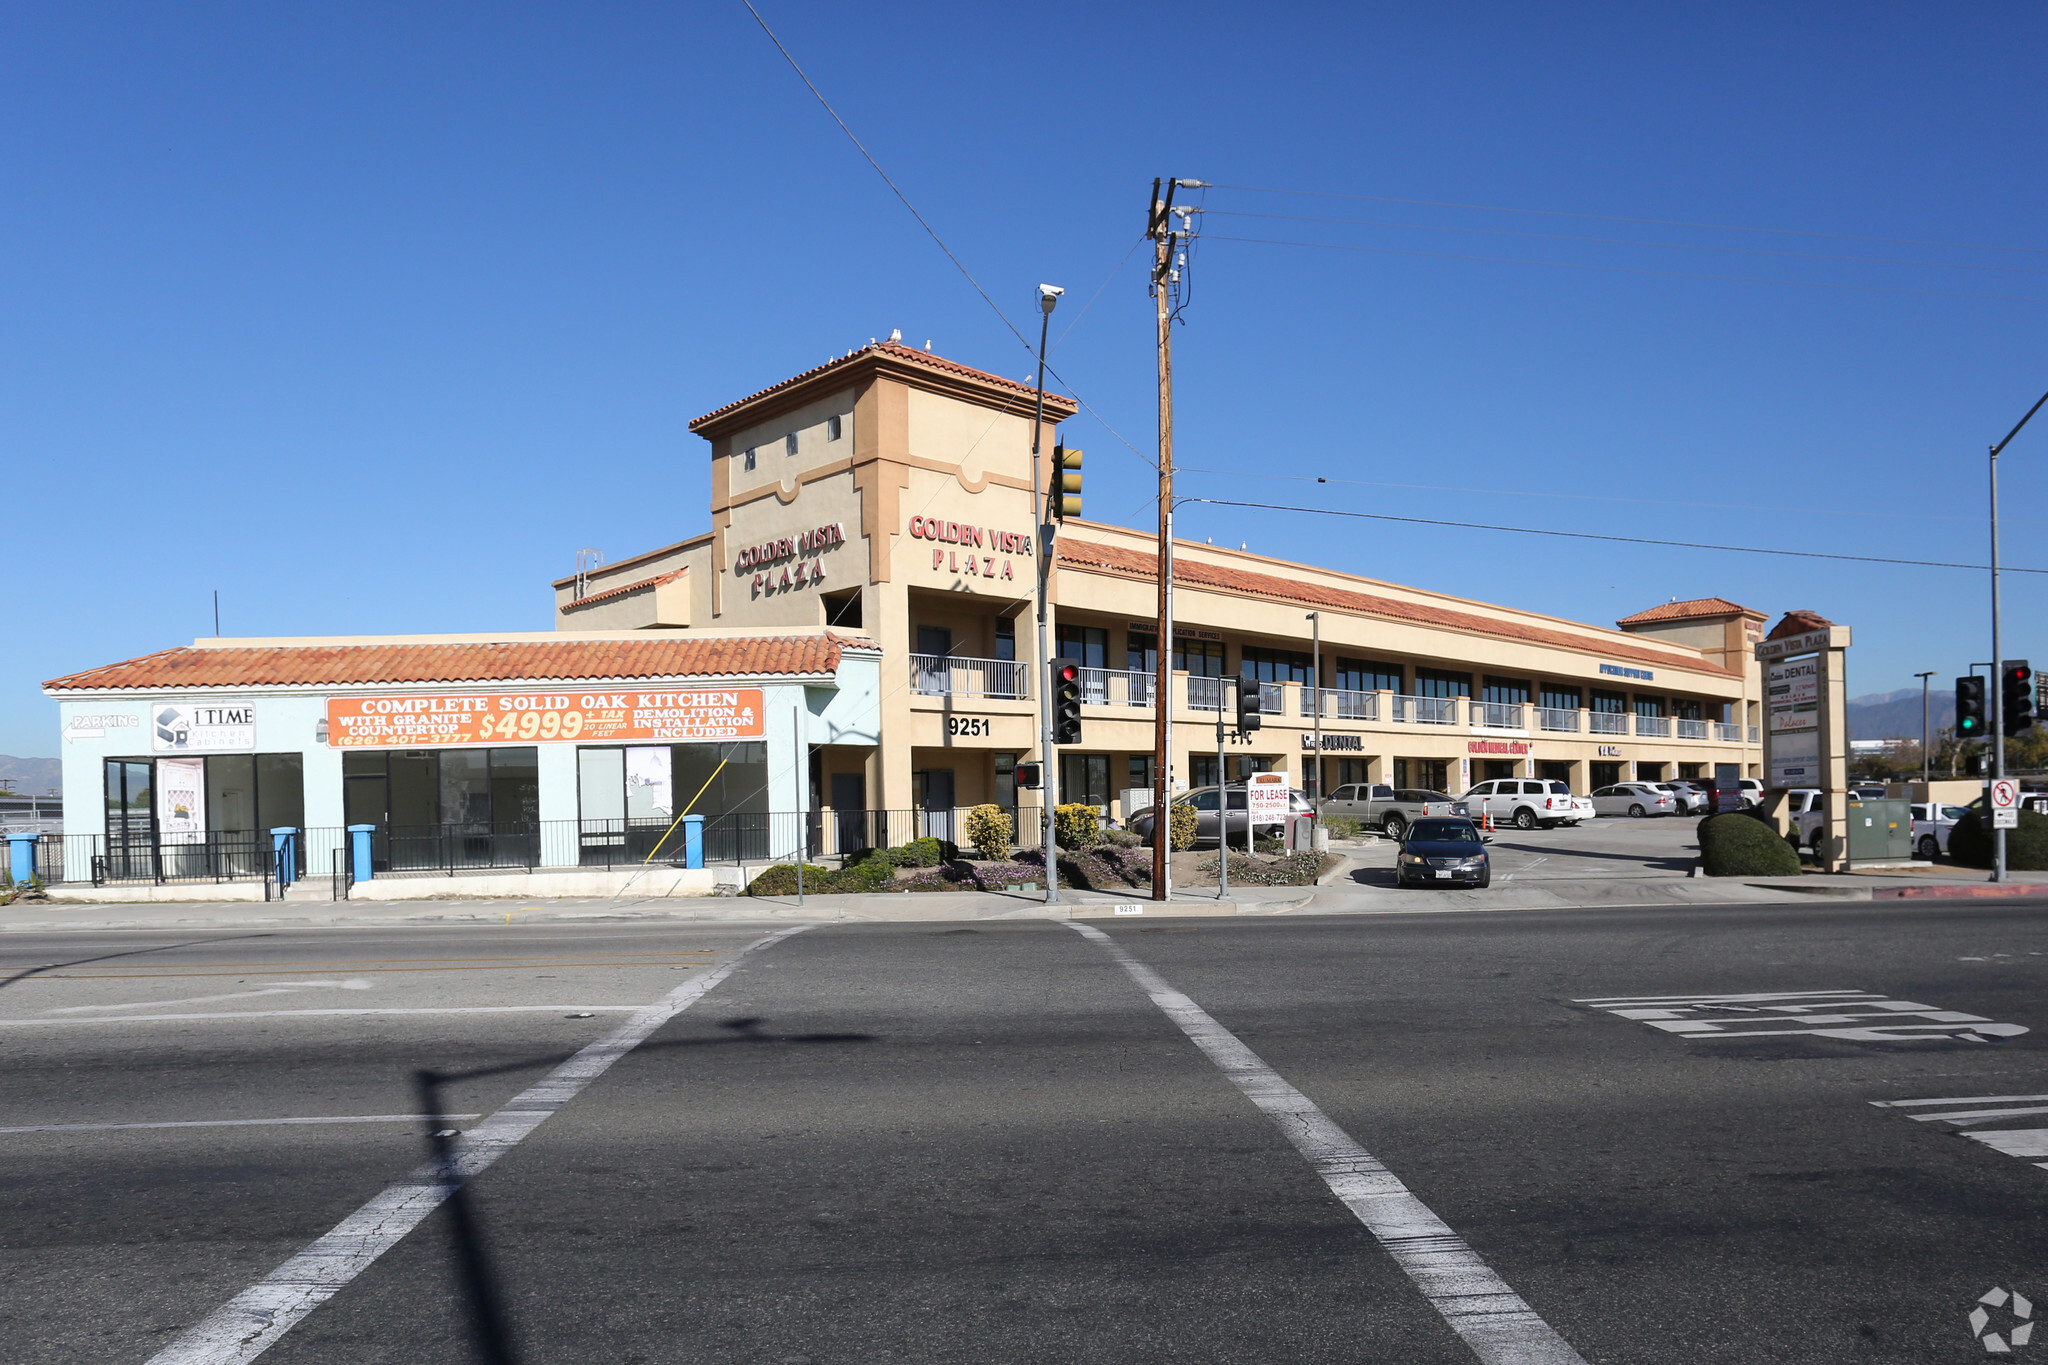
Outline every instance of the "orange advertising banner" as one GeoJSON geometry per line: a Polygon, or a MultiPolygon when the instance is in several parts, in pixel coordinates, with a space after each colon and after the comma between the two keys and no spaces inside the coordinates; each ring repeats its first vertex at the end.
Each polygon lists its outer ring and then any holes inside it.
{"type": "Polygon", "coordinates": [[[329,747],[396,748],[481,744],[576,743],[668,743],[762,738],[766,731],[761,688],[709,688],[689,690],[550,691],[329,698],[327,711],[329,747]]]}

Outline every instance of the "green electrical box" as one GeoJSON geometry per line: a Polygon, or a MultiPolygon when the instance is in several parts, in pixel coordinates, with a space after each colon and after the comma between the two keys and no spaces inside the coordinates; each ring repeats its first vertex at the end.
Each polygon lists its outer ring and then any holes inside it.
{"type": "Polygon", "coordinates": [[[1848,806],[1849,857],[1851,862],[1906,860],[1913,858],[1911,802],[1903,800],[1878,799],[1848,806]]]}

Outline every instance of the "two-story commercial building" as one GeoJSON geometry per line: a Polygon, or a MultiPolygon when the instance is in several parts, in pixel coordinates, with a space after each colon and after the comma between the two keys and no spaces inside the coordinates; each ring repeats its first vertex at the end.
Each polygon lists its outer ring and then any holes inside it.
{"type": "MultiPolygon", "coordinates": [[[[1035,551],[1031,456],[1034,389],[897,343],[863,349],[720,408],[691,424],[711,444],[710,532],[555,582],[556,622],[565,629],[834,626],[859,631],[881,646],[881,743],[871,754],[840,754],[821,771],[813,798],[825,808],[948,810],[987,801],[1016,805],[1015,764],[1036,755],[1035,551]]],[[[1365,779],[1457,791],[1482,778],[1521,775],[1565,779],[1581,792],[1619,780],[1756,775],[1760,759],[1751,654],[1764,614],[1719,598],[1665,602],[1609,629],[1211,545],[1179,542],[1175,554],[1171,777],[1178,789],[1217,780],[1216,719],[1226,675],[1272,682],[1260,731],[1226,747],[1227,775],[1284,770],[1309,790],[1365,779]]],[[[1087,671],[1084,742],[1060,754],[1061,796],[1124,812],[1125,792],[1151,785],[1157,656],[1155,536],[1149,532],[1072,519],[1061,527],[1051,581],[1053,654],[1081,659],[1087,671]]],[[[1048,393],[1038,486],[1049,480],[1056,425],[1076,407],[1048,393]]]]}

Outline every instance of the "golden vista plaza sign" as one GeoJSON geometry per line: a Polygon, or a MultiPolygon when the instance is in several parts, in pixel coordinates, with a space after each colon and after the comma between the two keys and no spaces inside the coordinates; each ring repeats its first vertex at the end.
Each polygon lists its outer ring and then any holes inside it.
{"type": "Polygon", "coordinates": [[[679,743],[762,738],[766,732],[761,688],[708,688],[681,690],[634,689],[623,689],[333,697],[327,703],[328,745],[337,748],[413,748],[480,744],[585,743],[679,743]]]}
{"type": "Polygon", "coordinates": [[[1006,531],[967,523],[913,515],[907,527],[910,537],[937,543],[932,550],[932,570],[992,579],[1013,580],[1015,576],[1014,557],[1030,557],[1034,551],[1030,533],[1006,531]]]}

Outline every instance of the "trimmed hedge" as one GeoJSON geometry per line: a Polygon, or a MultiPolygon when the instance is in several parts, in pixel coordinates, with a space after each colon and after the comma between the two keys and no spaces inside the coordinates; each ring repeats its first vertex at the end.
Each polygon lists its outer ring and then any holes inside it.
{"type": "Polygon", "coordinates": [[[1059,847],[1070,852],[1091,848],[1099,842],[1101,831],[1100,815],[1097,807],[1082,802],[1056,805],[1054,817],[1054,834],[1059,847]]]}
{"type": "Polygon", "coordinates": [[[965,818],[964,831],[982,861],[995,862],[1005,859],[1011,850],[1014,831],[1014,819],[1008,810],[993,804],[982,804],[971,809],[965,818]]]}
{"type": "MultiPolygon", "coordinates": [[[[2009,870],[2048,871],[2048,818],[2031,809],[2021,809],[2017,828],[2007,831],[2007,865],[2009,870]]],[[[1950,858],[1962,866],[1989,869],[1992,864],[1992,838],[1979,808],[1971,808],[1950,830],[1948,848],[1950,858]]]]}
{"type": "Polygon", "coordinates": [[[1798,851],[1767,824],[1744,813],[1730,812],[1707,817],[1697,827],[1703,872],[1709,876],[1782,876],[1799,875],[1801,867],[1798,851]]]}

